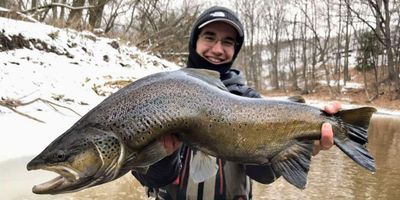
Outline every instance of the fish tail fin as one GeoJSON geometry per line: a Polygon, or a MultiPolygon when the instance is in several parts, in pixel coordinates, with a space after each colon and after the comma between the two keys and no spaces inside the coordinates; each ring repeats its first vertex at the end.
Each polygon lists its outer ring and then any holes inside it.
{"type": "Polygon", "coordinates": [[[337,147],[358,164],[363,167],[371,171],[375,172],[375,163],[373,157],[371,156],[366,148],[366,145],[368,141],[368,128],[371,116],[377,109],[370,107],[364,107],[360,108],[340,111],[334,115],[342,120],[342,125],[345,130],[345,134],[334,134],[334,141],[337,147]]]}
{"type": "MultiPolygon", "coordinates": [[[[363,108],[344,110],[335,114],[335,124],[339,119],[339,126],[334,127],[334,142],[342,151],[360,165],[371,171],[375,171],[375,165],[374,160],[366,148],[366,144],[368,140],[367,133],[370,119],[372,115],[377,109],[370,107],[363,107],[363,108]]],[[[287,180],[291,184],[300,189],[304,189],[307,181],[307,175],[309,170],[314,143],[314,140],[299,140],[287,148],[275,155],[270,162],[273,170],[275,174],[279,174],[287,180]]]]}
{"type": "Polygon", "coordinates": [[[301,141],[297,141],[292,145],[288,148],[280,152],[272,158],[271,163],[272,168],[275,174],[279,174],[284,177],[286,181],[300,189],[304,189],[307,181],[307,175],[310,167],[311,157],[314,145],[314,141],[310,140],[303,140],[301,141]]]}

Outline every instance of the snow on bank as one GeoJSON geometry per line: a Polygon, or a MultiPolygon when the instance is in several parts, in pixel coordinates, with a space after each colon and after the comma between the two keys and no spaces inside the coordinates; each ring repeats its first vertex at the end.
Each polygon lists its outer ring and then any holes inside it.
{"type": "MultiPolygon", "coordinates": [[[[136,48],[118,44],[118,41],[106,38],[97,37],[88,32],[78,32],[68,29],[64,30],[41,24],[24,22],[0,18],[0,34],[10,38],[17,35],[23,36],[26,40],[33,39],[39,40],[46,44],[57,53],[52,53],[40,50],[44,48],[42,43],[31,44],[29,48],[4,51],[0,51],[0,98],[18,100],[25,102],[40,98],[71,108],[82,115],[99,103],[108,95],[114,92],[118,89],[114,83],[118,81],[126,82],[133,81],[149,74],[161,71],[178,69],[178,66],[140,51],[136,48]]],[[[36,155],[58,136],[68,129],[72,124],[81,117],[67,109],[56,106],[57,111],[48,104],[39,101],[28,105],[16,108],[17,110],[39,119],[46,123],[41,123],[17,114],[4,107],[0,106],[0,150],[0,161],[23,156],[31,156],[36,155]]],[[[311,104],[321,107],[326,103],[306,100],[311,104]]],[[[382,111],[392,115],[393,111],[382,111]]]]}
{"type": "MultiPolygon", "coordinates": [[[[118,83],[128,83],[150,74],[162,71],[178,69],[177,65],[140,51],[139,49],[120,44],[115,40],[95,36],[89,32],[79,32],[68,29],[60,29],[42,24],[17,21],[0,17],[0,33],[10,39],[18,35],[26,41],[32,40],[41,41],[40,43],[30,42],[30,49],[25,48],[5,51],[0,51],[0,98],[19,100],[24,103],[39,98],[47,100],[72,109],[83,115],[109,95],[122,87],[118,83]],[[44,51],[43,43],[54,52],[44,51]]],[[[15,109],[45,122],[41,123],[15,113],[4,107],[0,106],[0,123],[2,139],[0,141],[0,161],[17,157],[37,154],[46,147],[49,143],[81,117],[67,109],[55,105],[56,110],[51,106],[39,101],[25,106],[21,106],[15,109]]]]}

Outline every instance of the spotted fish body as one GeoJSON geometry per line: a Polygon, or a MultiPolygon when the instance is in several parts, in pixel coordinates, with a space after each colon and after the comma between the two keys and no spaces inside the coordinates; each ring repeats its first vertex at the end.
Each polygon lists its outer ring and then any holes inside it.
{"type": "Polygon", "coordinates": [[[191,69],[184,69],[176,71],[158,73],[136,81],[112,95],[89,112],[65,133],[58,138],[28,164],[28,169],[45,169],[59,172],[63,178],[72,173],[64,173],[56,167],[61,165],[67,171],[74,171],[76,178],[66,178],[69,184],[55,187],[53,182],[36,186],[35,193],[59,193],[79,190],[116,179],[132,169],[144,169],[166,156],[165,150],[155,141],[165,134],[175,134],[184,142],[194,148],[213,156],[241,163],[262,165],[269,164],[288,181],[299,188],[304,188],[314,140],[319,139],[322,122],[331,122],[335,135],[335,144],[356,162],[371,171],[375,170],[374,161],[364,146],[367,141],[367,130],[370,118],[375,109],[368,107],[343,111],[333,115],[329,115],[314,107],[294,102],[247,98],[230,94],[219,79],[219,74],[207,70],[191,69]],[[86,156],[91,161],[76,166],[70,164],[73,159],[86,156]],[[70,148],[78,141],[88,141],[77,151],[70,148]],[[61,151],[67,159],[47,159],[57,157],[61,151]],[[89,171],[87,165],[99,166],[87,173],[79,171],[89,171]],[[79,184],[75,183],[85,179],[91,180],[79,184]],[[54,166],[50,170],[48,166],[54,166]]]}

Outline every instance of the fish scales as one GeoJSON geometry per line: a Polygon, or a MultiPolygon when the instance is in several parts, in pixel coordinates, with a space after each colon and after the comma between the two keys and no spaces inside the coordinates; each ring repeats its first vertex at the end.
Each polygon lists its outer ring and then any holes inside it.
{"type": "Polygon", "coordinates": [[[121,113],[111,120],[111,124],[105,125],[114,127],[112,130],[122,135],[132,134],[126,142],[131,148],[140,148],[167,132],[186,133],[179,136],[185,138],[195,147],[212,155],[230,159],[236,161],[252,163],[259,163],[266,158],[259,156],[272,153],[282,145],[282,140],[295,139],[289,137],[294,136],[306,137],[298,134],[299,129],[304,129],[303,133],[309,136],[317,137],[319,133],[319,127],[323,122],[323,118],[315,118],[316,114],[321,112],[317,109],[311,110],[310,107],[300,106],[294,103],[284,103],[277,101],[269,101],[239,97],[225,92],[201,81],[194,80],[183,73],[167,77],[154,83],[150,83],[141,87],[128,87],[125,92],[130,96],[122,95],[121,98],[130,100],[115,99],[111,100],[121,102],[118,106],[111,102],[108,107],[102,109],[100,113],[121,113]],[[126,126],[139,126],[131,132],[124,132],[126,126]],[[204,144],[219,143],[212,148],[202,149],[204,144]],[[165,115],[160,120],[161,127],[154,122],[161,114],[165,115]],[[243,146],[248,147],[241,152],[233,149],[243,146]],[[266,143],[271,144],[268,149],[264,147],[266,143]],[[255,137],[251,135],[263,136],[268,135],[268,137],[255,137]],[[248,160],[244,159],[243,155],[255,155],[247,156],[248,160]],[[129,109],[129,113],[124,112],[123,109],[129,109]],[[245,138],[254,138],[257,140],[250,140],[245,138]],[[276,140],[275,134],[281,140],[276,140]],[[291,110],[290,115],[285,111],[291,110]],[[312,131],[310,136],[310,128],[314,128],[312,131]],[[174,88],[169,91],[165,88],[174,88]],[[185,136],[189,132],[191,136],[185,136]],[[254,160],[255,157],[262,160],[254,160]],[[232,154],[233,151],[239,155],[232,154]]]}
{"type": "Polygon", "coordinates": [[[40,154],[28,164],[28,169],[45,169],[54,171],[60,174],[60,178],[34,187],[33,192],[43,194],[54,194],[78,190],[113,180],[132,170],[136,170],[146,172],[147,168],[167,155],[162,144],[156,141],[165,134],[174,134],[186,144],[209,155],[244,164],[271,165],[273,170],[299,189],[305,187],[314,140],[320,137],[321,125],[325,122],[331,123],[335,134],[334,140],[336,145],[353,160],[370,171],[375,171],[375,164],[373,159],[365,148],[367,141],[367,131],[370,117],[376,109],[369,107],[341,111],[333,115],[329,115],[317,108],[304,104],[285,101],[258,99],[242,97],[229,93],[219,78],[219,74],[208,70],[190,69],[183,69],[178,71],[158,73],[141,79],[125,87],[109,97],[89,112],[68,130],[53,142],[40,154]],[[62,179],[64,177],[70,177],[73,173],[77,178],[62,179]],[[72,162],[79,158],[80,162],[72,162]]]}
{"type": "MultiPolygon", "coordinates": [[[[232,160],[244,162],[255,163],[254,157],[246,157],[250,160],[244,160],[243,155],[253,155],[264,160],[260,155],[266,155],[266,151],[273,154],[278,144],[282,145],[281,140],[288,140],[291,134],[298,133],[298,129],[304,129],[303,134],[310,134],[310,127],[314,128],[312,132],[317,137],[320,126],[323,122],[323,118],[317,119],[315,113],[321,113],[317,108],[310,112],[310,107],[294,105],[290,103],[284,103],[277,101],[269,101],[246,98],[230,95],[201,81],[194,81],[182,73],[141,87],[139,91],[132,92],[130,97],[122,96],[131,101],[120,101],[125,103],[120,105],[125,108],[130,107],[130,113],[124,113],[114,120],[117,126],[121,124],[136,124],[142,128],[125,134],[134,134],[128,143],[139,148],[153,140],[166,132],[189,132],[194,133],[186,140],[192,140],[192,145],[210,154],[215,156],[217,151],[220,157],[225,157],[232,160]],[[154,119],[161,113],[166,113],[167,117],[160,120],[163,127],[149,125],[139,119],[154,119]],[[201,149],[205,144],[214,143],[217,139],[219,145],[212,145],[215,149],[201,149]],[[231,153],[233,149],[243,146],[248,147],[241,152],[237,151],[237,156],[231,153]],[[192,130],[186,131],[182,126],[184,122],[191,123],[192,130]],[[267,134],[271,137],[252,137],[251,133],[259,136],[267,134]],[[265,148],[265,143],[269,143],[270,148],[265,148]],[[197,130],[207,131],[196,134],[197,130]],[[256,140],[242,139],[244,138],[256,138],[256,140]],[[291,110],[290,115],[284,111],[286,110],[291,110]],[[174,88],[168,91],[164,88],[174,88]],[[224,148],[229,145],[233,148],[224,148]],[[212,137],[204,138],[210,134],[212,137]],[[168,116],[171,112],[174,116],[168,116]],[[275,134],[280,140],[276,140],[275,134]],[[224,145],[222,149],[217,148],[224,145]],[[262,148],[264,151],[257,150],[262,148]]],[[[107,111],[101,113],[115,113],[123,110],[112,104],[107,111]]],[[[127,87],[127,93],[132,88],[127,87]]],[[[131,90],[138,90],[134,86],[131,90]]],[[[292,144],[287,142],[286,146],[292,144]]],[[[182,134],[182,138],[187,137],[182,134]]]]}

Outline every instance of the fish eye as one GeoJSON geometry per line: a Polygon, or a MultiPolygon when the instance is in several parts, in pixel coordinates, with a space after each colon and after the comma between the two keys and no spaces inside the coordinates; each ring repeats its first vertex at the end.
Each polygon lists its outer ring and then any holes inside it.
{"type": "Polygon", "coordinates": [[[61,150],[57,151],[54,155],[54,159],[58,161],[62,161],[65,160],[65,152],[61,150]]]}

